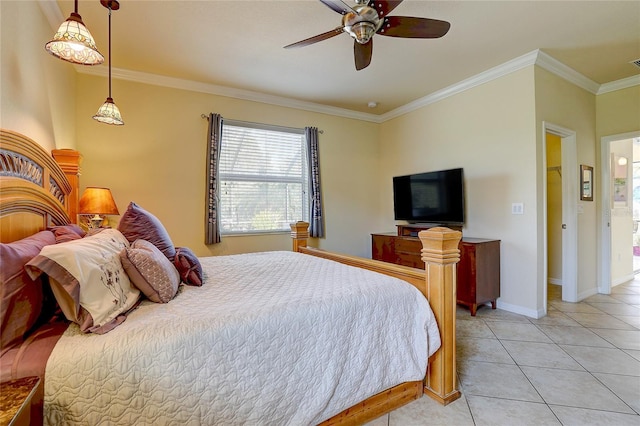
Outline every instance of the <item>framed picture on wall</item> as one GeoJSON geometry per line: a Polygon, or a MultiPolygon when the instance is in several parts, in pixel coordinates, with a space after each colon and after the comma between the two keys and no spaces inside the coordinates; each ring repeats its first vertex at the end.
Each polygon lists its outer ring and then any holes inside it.
{"type": "Polygon", "coordinates": [[[593,167],[584,165],[580,165],[580,182],[581,186],[580,199],[583,201],[593,201],[593,191],[594,187],[593,176],[593,167]]]}
{"type": "Polygon", "coordinates": [[[628,161],[626,157],[612,154],[612,162],[611,166],[612,174],[612,200],[613,208],[626,207],[628,206],[629,191],[628,183],[629,185],[628,176],[628,161]]]}

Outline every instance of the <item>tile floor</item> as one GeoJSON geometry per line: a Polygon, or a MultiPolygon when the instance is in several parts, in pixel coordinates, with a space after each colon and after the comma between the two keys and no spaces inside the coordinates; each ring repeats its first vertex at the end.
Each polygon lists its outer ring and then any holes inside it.
{"type": "Polygon", "coordinates": [[[486,306],[479,309],[476,317],[471,317],[468,310],[458,307],[457,327],[458,376],[462,397],[444,408],[426,396],[372,422],[369,426],[445,425],[449,426],[482,425],[617,425],[640,426],[640,277],[632,282],[614,287],[611,295],[595,295],[579,303],[561,302],[559,286],[549,285],[548,316],[537,320],[486,306]]]}

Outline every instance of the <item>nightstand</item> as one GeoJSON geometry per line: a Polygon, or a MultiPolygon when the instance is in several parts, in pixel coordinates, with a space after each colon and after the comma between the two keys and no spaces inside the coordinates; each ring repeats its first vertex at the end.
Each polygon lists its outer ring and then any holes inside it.
{"type": "Polygon", "coordinates": [[[10,425],[11,426],[28,426],[30,423],[31,405],[31,401],[40,383],[40,379],[36,376],[32,376],[4,382],[0,383],[0,426],[10,425]]]}

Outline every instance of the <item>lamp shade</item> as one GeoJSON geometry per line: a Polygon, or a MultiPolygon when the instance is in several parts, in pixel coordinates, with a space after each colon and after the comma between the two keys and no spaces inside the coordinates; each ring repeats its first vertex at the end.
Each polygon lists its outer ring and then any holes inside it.
{"type": "Polygon", "coordinates": [[[79,205],[79,214],[113,215],[120,215],[118,210],[111,192],[108,188],[92,187],[87,187],[80,198],[79,205]]]}
{"type": "Polygon", "coordinates": [[[92,118],[103,123],[115,125],[124,125],[119,109],[110,96],[109,96],[92,118]]]}
{"type": "Polygon", "coordinates": [[[84,24],[80,15],[74,12],[72,12],[69,18],[61,24],[53,39],[45,44],[45,50],[51,54],[64,60],[73,63],[85,65],[98,65],[104,63],[104,57],[97,49],[92,35],[84,24]]]}

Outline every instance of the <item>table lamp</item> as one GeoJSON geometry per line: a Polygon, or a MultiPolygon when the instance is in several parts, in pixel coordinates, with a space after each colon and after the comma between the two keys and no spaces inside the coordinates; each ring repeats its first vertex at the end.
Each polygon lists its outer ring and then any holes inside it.
{"type": "Polygon", "coordinates": [[[78,213],[82,215],[94,215],[88,221],[88,227],[91,229],[99,228],[103,224],[106,215],[120,215],[110,190],[111,189],[98,187],[87,187],[84,191],[79,202],[79,209],[78,213]]]}

